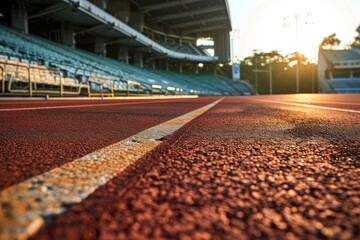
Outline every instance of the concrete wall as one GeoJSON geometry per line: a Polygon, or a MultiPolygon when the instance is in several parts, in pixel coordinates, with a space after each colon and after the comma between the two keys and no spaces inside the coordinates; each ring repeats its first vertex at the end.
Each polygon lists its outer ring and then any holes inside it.
{"type": "Polygon", "coordinates": [[[219,30],[221,31],[216,31],[214,34],[214,46],[215,56],[218,56],[219,58],[219,62],[229,62],[230,60],[230,35],[228,30],[219,30]]]}
{"type": "MultiPolygon", "coordinates": [[[[330,69],[328,65],[328,63],[319,50],[318,59],[318,86],[319,92],[326,93],[330,93],[334,92],[334,91],[327,82],[329,79],[326,78],[326,74],[325,73],[327,69],[330,69]]],[[[329,74],[331,74],[330,72],[329,74]]]]}

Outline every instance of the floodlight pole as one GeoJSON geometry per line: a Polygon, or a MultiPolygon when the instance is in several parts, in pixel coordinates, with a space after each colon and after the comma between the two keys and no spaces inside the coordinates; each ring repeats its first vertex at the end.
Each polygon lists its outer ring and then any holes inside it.
{"type": "Polygon", "coordinates": [[[296,67],[296,92],[298,95],[299,91],[299,81],[300,83],[299,74],[299,60],[298,43],[298,20],[300,16],[301,15],[297,13],[296,15],[295,13],[296,29],[296,58],[297,62],[296,67]]]}
{"type": "Polygon", "coordinates": [[[272,75],[272,63],[270,60],[269,69],[269,94],[271,95],[273,94],[273,90],[272,75]]]}
{"type": "Polygon", "coordinates": [[[255,49],[253,50],[254,54],[254,61],[255,61],[254,63],[255,69],[253,69],[253,71],[255,74],[255,85],[256,95],[258,95],[258,72],[257,65],[258,61],[257,56],[257,49],[255,49]]]}
{"type": "Polygon", "coordinates": [[[314,82],[314,67],[312,62],[311,65],[311,73],[312,87],[312,93],[316,92],[315,91],[314,82]]]}
{"type": "Polygon", "coordinates": [[[258,74],[256,70],[255,72],[255,85],[256,93],[258,96],[258,74]]]}
{"type": "Polygon", "coordinates": [[[265,70],[257,69],[258,68],[254,69],[253,70],[254,74],[255,72],[255,86],[257,92],[258,90],[258,73],[269,73],[269,93],[271,96],[273,92],[272,75],[272,62],[270,62],[269,65],[269,70],[265,70]]]}
{"type": "Polygon", "coordinates": [[[240,29],[234,29],[234,30],[230,32],[231,40],[231,59],[232,63],[235,63],[235,45],[238,39],[239,41],[240,37],[240,29]]]}
{"type": "Polygon", "coordinates": [[[255,64],[255,69],[253,69],[253,71],[255,75],[255,88],[258,95],[258,73],[261,72],[265,73],[269,73],[269,94],[272,95],[273,93],[273,87],[272,70],[272,60],[268,60],[265,62],[269,64],[269,69],[267,70],[262,70],[257,68],[257,57],[256,59],[257,50],[253,50],[254,52],[255,61],[254,66],[255,64]]]}
{"type": "Polygon", "coordinates": [[[297,58],[296,71],[296,93],[299,93],[299,80],[300,82],[299,75],[299,61],[297,58]]]}
{"type": "MultiPolygon", "coordinates": [[[[295,21],[296,39],[296,93],[299,93],[300,91],[300,83],[299,68],[299,64],[300,64],[298,47],[299,35],[299,31],[298,26],[300,18],[300,13],[296,13],[294,16],[295,21]]],[[[313,24],[311,20],[310,21],[306,18],[311,18],[312,14],[311,13],[307,13],[305,17],[305,24],[313,24]]],[[[284,27],[287,27],[288,23],[287,25],[286,21],[289,17],[288,16],[284,18],[284,27]]]]}

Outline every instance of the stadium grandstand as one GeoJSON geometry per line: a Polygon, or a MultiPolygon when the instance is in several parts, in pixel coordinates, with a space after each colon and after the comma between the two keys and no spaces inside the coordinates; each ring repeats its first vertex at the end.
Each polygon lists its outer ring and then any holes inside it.
{"type": "Polygon", "coordinates": [[[251,87],[244,82],[235,82],[216,74],[216,66],[220,63],[227,63],[230,59],[230,48],[229,31],[231,31],[231,24],[227,0],[91,0],[2,0],[0,7],[0,57],[1,95],[49,95],[72,96],[82,95],[93,96],[108,96],[142,94],[179,94],[202,95],[246,95],[253,94],[251,87]],[[213,55],[196,44],[200,38],[212,39],[213,44],[212,49],[213,55]]]}
{"type": "Polygon", "coordinates": [[[320,91],[326,93],[336,92],[337,93],[360,93],[360,49],[333,50],[329,49],[319,49],[318,66],[318,72],[320,88],[320,91]]]}

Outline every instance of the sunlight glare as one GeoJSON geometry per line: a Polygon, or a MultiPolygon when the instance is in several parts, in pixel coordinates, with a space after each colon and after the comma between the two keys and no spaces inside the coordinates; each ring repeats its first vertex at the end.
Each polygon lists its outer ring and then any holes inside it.
{"type": "MultiPolygon", "coordinates": [[[[342,1],[336,0],[262,0],[253,11],[250,15],[245,25],[247,29],[244,31],[251,33],[243,38],[243,44],[250,44],[254,46],[263,46],[261,50],[266,51],[276,50],[283,54],[289,54],[297,50],[305,55],[309,60],[313,60],[317,58],[318,47],[324,37],[334,33],[334,29],[342,29],[342,26],[349,23],[353,17],[353,10],[346,4],[347,0],[342,1]],[[257,36],[259,31],[263,33],[261,39],[257,36]],[[339,20],[338,15],[344,16],[339,20]]],[[[347,37],[350,33],[342,32],[335,32],[339,38],[347,37]]],[[[352,40],[349,38],[348,42],[343,42],[343,44],[347,44],[352,40]]]]}

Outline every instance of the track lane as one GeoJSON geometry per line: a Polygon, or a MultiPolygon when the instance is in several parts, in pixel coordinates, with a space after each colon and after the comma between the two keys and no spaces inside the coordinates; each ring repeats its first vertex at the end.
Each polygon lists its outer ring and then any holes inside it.
{"type": "Polygon", "coordinates": [[[128,138],[68,163],[60,167],[44,173],[8,188],[0,192],[0,214],[1,218],[0,238],[19,239],[27,238],[35,233],[48,219],[65,212],[68,207],[79,202],[84,199],[98,188],[132,165],[137,163],[142,158],[160,145],[163,139],[170,136],[176,131],[217,104],[223,99],[220,99],[207,105],[168,121],[145,130],[128,138]]]}
{"type": "Polygon", "coordinates": [[[272,239],[353,239],[359,236],[359,215],[356,207],[360,198],[358,178],[360,147],[360,118],[358,114],[306,108],[299,106],[285,106],[278,108],[272,103],[261,103],[250,98],[226,98],[223,102],[193,122],[179,133],[177,139],[169,140],[167,147],[149,157],[154,164],[149,171],[141,175],[139,180],[128,185],[122,185],[123,176],[118,176],[100,189],[83,202],[71,208],[69,212],[55,220],[54,224],[42,230],[34,239],[112,239],[272,239]]]}
{"type": "Polygon", "coordinates": [[[323,107],[323,109],[328,108],[331,110],[331,108],[338,109],[342,109],[346,110],[348,109],[354,112],[360,111],[360,98],[358,94],[346,94],[348,95],[334,94],[319,95],[311,94],[301,94],[299,95],[285,95],[263,96],[257,97],[257,99],[265,101],[273,101],[279,103],[279,104],[284,103],[296,105],[299,104],[299,106],[302,105],[305,107],[311,107],[315,108],[316,107],[320,108],[323,107]]]}
{"type": "Polygon", "coordinates": [[[64,109],[90,107],[101,107],[123,105],[146,104],[166,103],[169,102],[175,102],[180,99],[152,99],[132,100],[134,99],[118,100],[107,99],[105,100],[62,100],[40,101],[35,101],[31,100],[25,101],[8,101],[0,102],[0,112],[17,111],[43,110],[50,109],[64,109]]]}
{"type": "MultiPolygon", "coordinates": [[[[218,98],[204,98],[200,99],[191,99],[150,101],[145,104],[141,101],[117,101],[111,102],[119,105],[101,106],[96,106],[104,101],[92,101],[93,107],[70,108],[23,111],[13,111],[0,114],[1,127],[0,132],[0,162],[1,166],[0,173],[0,189],[22,181],[30,177],[37,175],[99,149],[121,140],[145,129],[200,107],[218,98]]],[[[51,102],[43,102],[25,103],[27,107],[38,106],[67,106],[73,104],[83,104],[88,105],[88,103],[75,101],[51,102]]]]}
{"type": "Polygon", "coordinates": [[[281,105],[283,104],[286,105],[301,107],[306,108],[318,109],[334,111],[345,112],[351,113],[355,113],[359,114],[360,112],[360,107],[356,107],[356,109],[359,108],[359,110],[350,109],[351,105],[352,106],[354,105],[347,104],[345,109],[343,106],[342,108],[336,107],[331,107],[331,105],[337,106],[340,104],[326,104],[322,103],[322,105],[318,104],[300,103],[291,102],[274,100],[264,99],[260,99],[256,101],[259,101],[281,105]],[[326,105],[328,106],[323,106],[326,105]]]}

